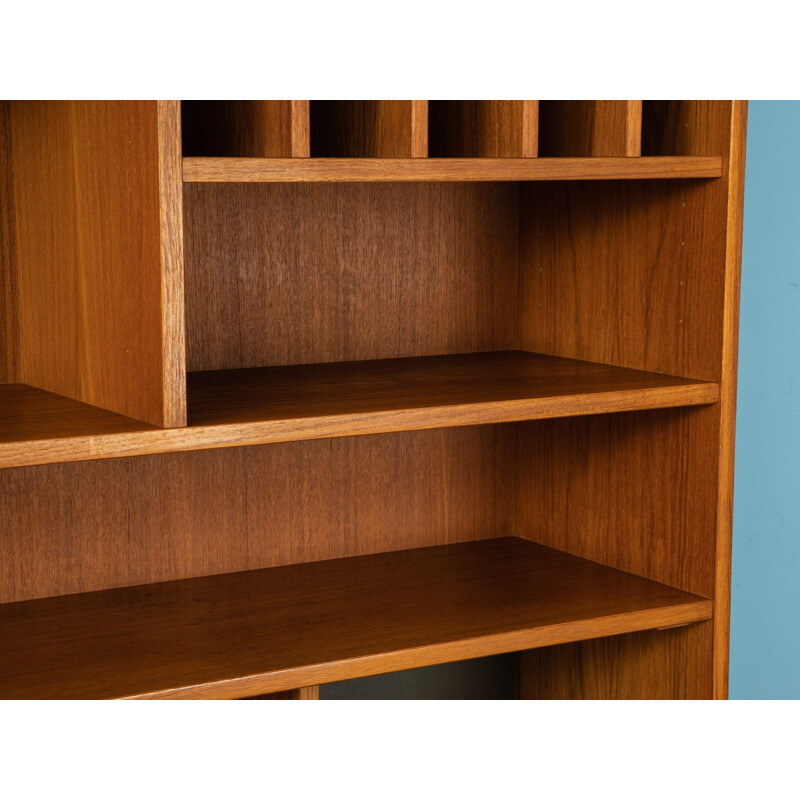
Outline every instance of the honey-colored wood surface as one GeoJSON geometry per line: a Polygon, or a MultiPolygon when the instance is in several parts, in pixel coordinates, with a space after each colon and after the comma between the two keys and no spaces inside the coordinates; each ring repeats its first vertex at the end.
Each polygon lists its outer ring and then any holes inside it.
{"type": "MultiPolygon", "coordinates": [[[[312,158],[304,160],[278,159],[184,158],[183,181],[194,183],[347,182],[533,181],[678,179],[717,178],[722,175],[722,159],[717,156],[676,156],[672,157],[633,158],[619,157],[599,158],[428,158],[312,158]]],[[[549,155],[539,144],[540,155],[549,155]]]]}
{"type": "Polygon", "coordinates": [[[722,326],[721,391],[719,410],[719,478],[717,504],[715,602],[719,604],[714,619],[714,659],[713,697],[724,700],[728,694],[728,665],[731,589],[731,562],[736,412],[739,310],[743,221],[747,102],[737,101],[732,104],[731,125],[732,132],[728,162],[728,190],[726,213],[727,234],[726,239],[724,296],[722,326]]]}
{"type": "Polygon", "coordinates": [[[642,115],[642,156],[695,156],[718,155],[729,155],[726,146],[731,123],[732,105],[742,105],[741,100],[735,103],[720,101],[644,101],[642,115]]]}
{"type": "Polygon", "coordinates": [[[11,153],[11,130],[10,105],[8,101],[0,101],[0,382],[7,383],[16,381],[16,366],[18,350],[17,294],[14,246],[14,232],[15,228],[13,194],[13,183],[11,153]]]}
{"type": "Polygon", "coordinates": [[[584,183],[522,186],[520,204],[520,343],[524,349],[715,381],[721,377],[721,341],[724,292],[725,216],[725,185],[719,181],[702,182],[618,183],[599,185],[584,183]]]}
{"type": "MultiPolygon", "coordinates": [[[[740,156],[744,143],[741,110],[727,102],[687,104],[672,119],[692,132],[691,141],[684,131],[668,136],[684,152],[724,154],[723,181],[598,185],[589,197],[582,186],[523,187],[520,213],[521,345],[546,352],[722,382],[729,401],[710,408],[611,418],[599,425],[555,422],[536,429],[524,425],[520,444],[529,451],[519,461],[519,527],[534,540],[706,596],[729,597],[730,494],[732,483],[732,396],[735,386],[735,315],[741,230],[731,220],[741,213],[741,194],[730,181],[741,180],[740,166],[726,154],[732,146],[740,156]],[[546,475],[536,466],[542,459],[551,466],[546,475]]],[[[720,600],[719,619],[700,636],[692,634],[680,658],[688,696],[726,697],[727,651],[727,599],[720,600]]],[[[637,647],[592,650],[601,655],[582,664],[587,684],[608,686],[611,674],[622,686],[635,686],[640,666],[637,647]]],[[[672,640],[654,638],[647,647],[661,649],[660,664],[677,664],[672,640]]],[[[562,650],[560,669],[580,651],[562,650]]],[[[670,666],[653,683],[674,680],[670,666]]],[[[553,697],[563,696],[562,688],[553,683],[553,697]]],[[[542,656],[531,655],[528,668],[542,656]]]]}
{"type": "Polygon", "coordinates": [[[137,425],[129,420],[43,392],[13,385],[0,387],[0,466],[13,466],[347,436],[629,411],[715,403],[719,395],[716,384],[514,351],[189,374],[189,428],[167,429],[137,425]]]}
{"type": "Polygon", "coordinates": [[[144,457],[0,470],[0,603],[96,590],[478,539],[513,534],[516,437],[514,425],[469,427],[144,457]]]}
{"type": "Polygon", "coordinates": [[[513,348],[517,338],[517,193],[515,185],[187,186],[185,190],[187,346],[188,371],[430,355],[513,348]]]}
{"type": "Polygon", "coordinates": [[[418,158],[428,156],[427,135],[428,101],[398,100],[337,100],[333,101],[311,101],[310,107],[311,129],[311,155],[317,157],[374,158],[418,158]]]}
{"type": "Polygon", "coordinates": [[[310,151],[309,101],[230,100],[226,101],[183,101],[181,105],[183,125],[183,153],[188,156],[215,157],[309,157],[310,151]]]}
{"type": "Polygon", "coordinates": [[[558,157],[593,156],[597,157],[618,156],[632,157],[641,155],[642,101],[583,100],[579,101],[541,101],[539,119],[539,154],[546,157],[558,157]]]}
{"type": "Polygon", "coordinates": [[[538,101],[429,101],[429,157],[469,158],[483,157],[506,158],[536,157],[538,149],[538,101]]]}
{"type": "Polygon", "coordinates": [[[712,622],[694,625],[615,636],[527,651],[519,654],[517,696],[521,699],[598,700],[653,700],[708,699],[710,684],[695,671],[685,669],[703,649],[707,649],[712,622]]]}
{"type": "Polygon", "coordinates": [[[0,606],[0,636],[5,644],[0,660],[0,696],[8,698],[241,697],[394,670],[709,619],[712,602],[520,540],[502,539],[288,567],[0,606]]]}
{"type": "Polygon", "coordinates": [[[11,145],[15,226],[13,248],[16,285],[19,356],[15,379],[154,424],[172,426],[185,423],[183,344],[181,200],[178,104],[166,102],[15,102],[10,103],[11,145]]]}

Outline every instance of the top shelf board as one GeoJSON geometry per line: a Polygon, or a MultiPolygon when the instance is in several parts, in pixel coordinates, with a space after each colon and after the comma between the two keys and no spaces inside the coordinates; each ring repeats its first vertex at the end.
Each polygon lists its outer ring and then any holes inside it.
{"type": "Polygon", "coordinates": [[[669,157],[521,158],[183,158],[183,180],[190,183],[295,182],[459,182],[594,180],[720,178],[723,172],[722,158],[717,156],[677,156],[669,157]]]}

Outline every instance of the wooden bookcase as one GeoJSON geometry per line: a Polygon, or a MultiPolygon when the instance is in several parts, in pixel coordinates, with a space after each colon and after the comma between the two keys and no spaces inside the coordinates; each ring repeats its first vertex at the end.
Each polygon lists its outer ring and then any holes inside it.
{"type": "Polygon", "coordinates": [[[746,107],[741,101],[287,101],[17,102],[3,102],[0,118],[0,698],[317,697],[318,684],[499,653],[517,652],[519,698],[725,698],[727,679],[736,354],[746,107]]]}

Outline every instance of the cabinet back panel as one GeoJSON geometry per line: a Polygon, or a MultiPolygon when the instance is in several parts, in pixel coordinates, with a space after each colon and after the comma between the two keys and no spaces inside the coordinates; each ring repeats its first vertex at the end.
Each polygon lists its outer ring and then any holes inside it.
{"type": "Polygon", "coordinates": [[[187,343],[188,371],[429,355],[502,349],[517,346],[518,232],[518,197],[516,184],[441,184],[275,185],[187,185],[185,190],[187,343]]]}
{"type": "Polygon", "coordinates": [[[87,591],[501,536],[513,533],[515,425],[464,428],[361,437],[1,470],[0,484],[0,602],[87,591]]]}

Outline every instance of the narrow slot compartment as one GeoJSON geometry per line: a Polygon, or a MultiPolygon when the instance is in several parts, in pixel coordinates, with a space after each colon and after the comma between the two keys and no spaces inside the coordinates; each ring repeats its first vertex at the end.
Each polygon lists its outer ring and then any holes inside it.
{"type": "Polygon", "coordinates": [[[538,100],[438,100],[429,102],[429,157],[468,158],[486,157],[499,158],[529,158],[537,156],[538,114],[538,100]]]}
{"type": "Polygon", "coordinates": [[[642,117],[642,156],[699,156],[716,155],[721,156],[725,154],[725,138],[719,135],[730,125],[730,103],[719,101],[660,100],[643,102],[642,117]]]}
{"type": "Polygon", "coordinates": [[[641,155],[641,129],[642,101],[622,100],[578,100],[572,101],[541,101],[539,105],[539,156],[544,157],[601,157],[622,156],[633,157],[641,155]]]}
{"type": "Polygon", "coordinates": [[[428,155],[427,132],[428,102],[419,100],[341,100],[327,101],[317,100],[310,103],[311,133],[311,156],[316,157],[386,158],[422,158],[428,155]]]}
{"type": "Polygon", "coordinates": [[[309,100],[242,100],[226,101],[182,101],[183,156],[200,157],[297,158],[309,156],[309,100]]]}

